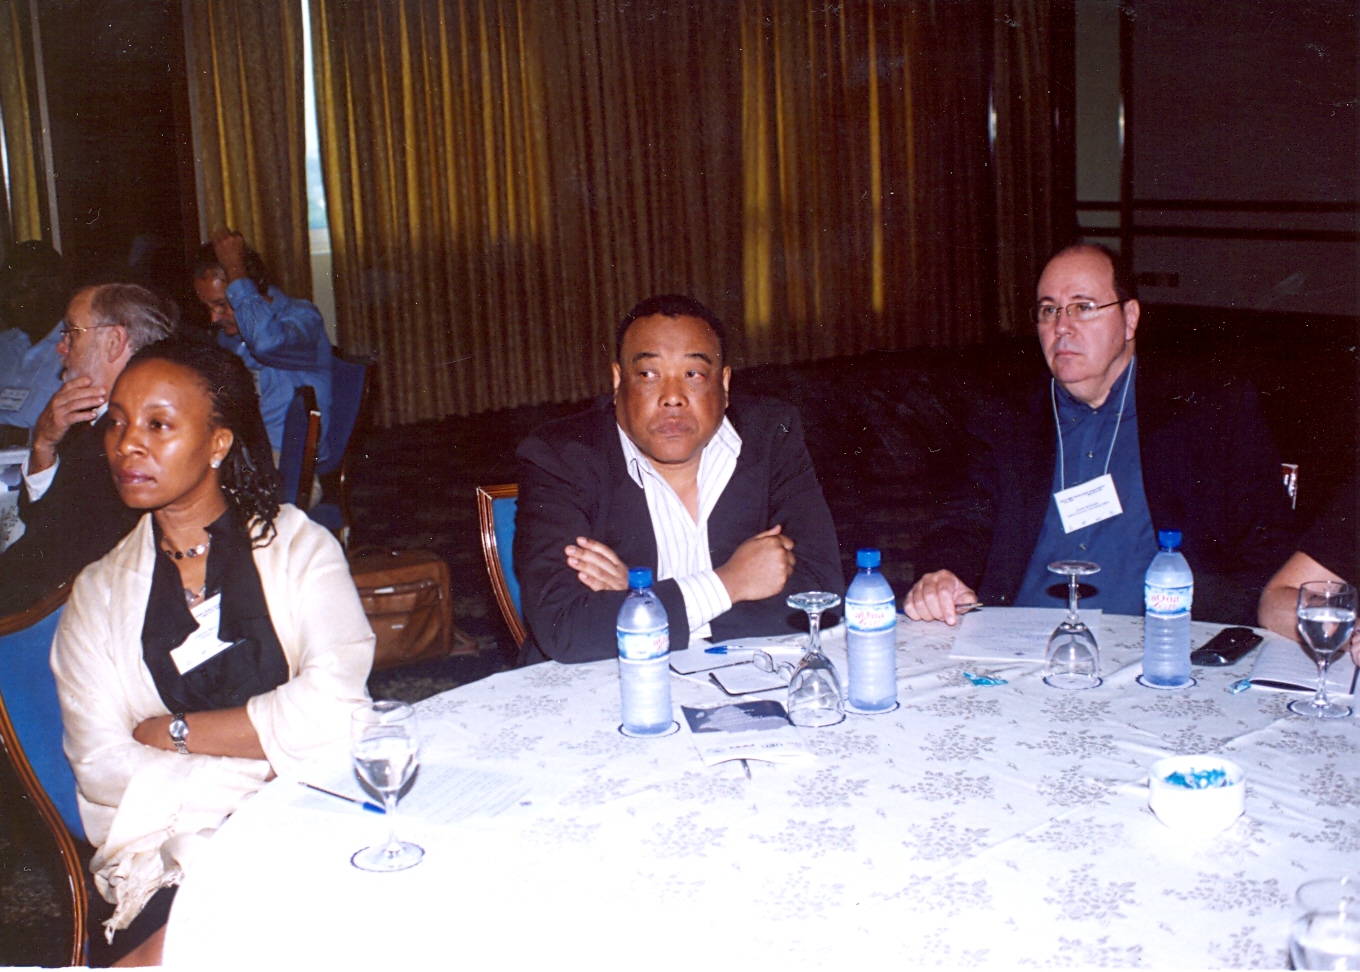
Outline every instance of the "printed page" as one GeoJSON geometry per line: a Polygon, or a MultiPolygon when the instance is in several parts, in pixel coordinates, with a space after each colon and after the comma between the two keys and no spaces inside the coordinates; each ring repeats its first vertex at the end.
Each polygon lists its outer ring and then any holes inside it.
{"type": "Polygon", "coordinates": [[[705,765],[712,766],[728,760],[753,759],[778,763],[803,762],[816,759],[803,743],[797,728],[789,723],[785,709],[779,702],[764,700],[742,702],[703,708],[682,706],[682,726],[689,734],[705,765]]]}
{"type": "MultiPolygon", "coordinates": [[[[1253,687],[1278,691],[1315,692],[1318,684],[1318,669],[1315,661],[1302,645],[1274,633],[1266,633],[1249,677],[1253,687]]],[[[1350,695],[1354,693],[1357,670],[1348,651],[1344,653],[1328,667],[1327,689],[1330,694],[1350,695]]]]}
{"type": "MultiPolygon", "coordinates": [[[[994,609],[985,608],[965,614],[958,624],[950,659],[1001,662],[1043,663],[1048,642],[1054,630],[1067,616],[1066,608],[1016,608],[994,609]]],[[[1079,610],[1082,621],[1094,632],[1099,644],[1102,610],[1079,610]]]]}

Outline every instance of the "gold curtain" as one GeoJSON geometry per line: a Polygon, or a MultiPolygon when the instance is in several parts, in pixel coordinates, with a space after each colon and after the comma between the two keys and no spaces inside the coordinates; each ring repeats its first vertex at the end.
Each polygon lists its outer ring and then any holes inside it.
{"type": "Polygon", "coordinates": [[[240,232],[264,259],[279,287],[291,296],[310,299],[312,286],[304,161],[302,12],[298,0],[186,0],[184,6],[187,59],[202,220],[207,233],[226,226],[240,232]]]}
{"type": "Polygon", "coordinates": [[[994,49],[995,65],[994,102],[997,118],[995,151],[996,177],[997,284],[1000,326],[1005,332],[1022,333],[1031,326],[1030,316],[1038,274],[1056,245],[1053,235],[1054,171],[1049,36],[1052,23],[1051,3],[1031,0],[994,0],[994,49]]]}
{"type": "Polygon", "coordinates": [[[388,425],[535,402],[578,399],[607,389],[615,322],[638,299],[667,290],[694,294],[731,323],[733,364],[799,360],[880,348],[964,343],[981,337],[988,305],[986,92],[988,7],[971,4],[852,2],[837,7],[801,0],[700,3],[669,0],[310,0],[322,157],[335,272],[337,322],[342,344],[378,356],[378,420],[388,425]]]}
{"type": "Polygon", "coordinates": [[[10,186],[8,200],[0,192],[0,206],[7,210],[0,221],[5,238],[0,241],[0,253],[12,242],[44,239],[42,214],[43,204],[40,182],[41,159],[34,119],[34,89],[33,62],[29,37],[27,0],[0,0],[0,116],[3,120],[10,186]]]}
{"type": "Polygon", "coordinates": [[[965,343],[983,337],[988,308],[984,206],[988,193],[984,58],[985,16],[975,5],[899,2],[825,4],[811,0],[742,0],[741,29],[745,329],[753,361],[795,361],[881,349],[965,343]]]}

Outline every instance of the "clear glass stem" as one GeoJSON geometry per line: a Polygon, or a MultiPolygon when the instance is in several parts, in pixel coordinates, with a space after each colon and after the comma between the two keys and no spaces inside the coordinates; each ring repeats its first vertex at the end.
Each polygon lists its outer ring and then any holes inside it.
{"type": "Polygon", "coordinates": [[[395,819],[394,815],[398,800],[398,791],[382,793],[389,831],[388,839],[384,847],[384,854],[390,858],[395,857],[401,853],[401,843],[398,839],[395,832],[395,819]]]}
{"type": "Polygon", "coordinates": [[[1069,574],[1069,612],[1067,620],[1069,624],[1076,624],[1080,620],[1077,607],[1078,601],[1078,575],[1074,574],[1069,574]]]}
{"type": "Polygon", "coordinates": [[[820,654],[820,611],[808,611],[810,640],[809,641],[809,650],[811,653],[820,654]]]}
{"type": "Polygon", "coordinates": [[[1320,656],[1317,660],[1319,671],[1319,683],[1312,704],[1318,707],[1327,707],[1330,703],[1326,690],[1326,674],[1329,666],[1330,658],[1326,656],[1320,656]]]}

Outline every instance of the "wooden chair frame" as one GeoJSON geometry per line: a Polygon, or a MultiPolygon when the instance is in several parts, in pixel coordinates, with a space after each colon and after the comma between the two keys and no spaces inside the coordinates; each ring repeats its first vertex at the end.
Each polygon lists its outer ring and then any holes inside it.
{"type": "Polygon", "coordinates": [[[516,483],[509,483],[476,488],[476,494],[483,552],[490,581],[502,614],[518,648],[527,639],[527,629],[511,598],[500,555],[494,524],[493,501],[497,499],[518,498],[518,487],[516,483]]]}
{"type": "MultiPolygon", "coordinates": [[[[4,703],[0,697],[0,746],[8,757],[32,804],[55,840],[66,874],[72,903],[73,923],[73,938],[70,954],[70,966],[83,966],[87,964],[88,900],[85,869],[74,839],[29,762],[4,703]]],[[[8,635],[32,626],[62,606],[71,592],[71,584],[68,580],[27,610],[0,618],[0,636],[8,635]]]]}
{"type": "Polygon", "coordinates": [[[312,483],[315,475],[317,451],[320,435],[322,417],[316,398],[314,389],[310,386],[300,386],[295,394],[302,396],[307,410],[307,421],[297,495],[287,499],[305,513],[311,505],[312,483]]]}

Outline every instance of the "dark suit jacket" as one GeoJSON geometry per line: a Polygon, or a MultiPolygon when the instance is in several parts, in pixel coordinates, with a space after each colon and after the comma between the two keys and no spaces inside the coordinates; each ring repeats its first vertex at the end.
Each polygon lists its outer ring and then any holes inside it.
{"type": "MultiPolygon", "coordinates": [[[[628,476],[611,399],[607,395],[586,412],[548,424],[524,441],[518,449],[519,483],[514,558],[529,635],[519,657],[521,665],[542,661],[582,662],[617,657],[615,621],[626,592],[591,592],[565,562],[564,548],[584,535],[607,545],[629,566],[656,566],[657,548],[644,491],[628,476]]],[[[771,599],[737,604],[710,622],[714,639],[792,632],[800,615],[784,603],[790,594],[813,589],[843,593],[844,586],[834,526],[805,445],[797,410],[781,401],[733,395],[726,414],[742,439],[741,453],[731,479],[710,515],[708,527],[712,564],[719,568],[743,541],[779,523],[795,543],[796,566],[782,592],[771,599]]],[[[682,593],[674,579],[658,582],[654,588],[667,610],[672,651],[688,645],[689,627],[682,593]]]]}
{"type": "Polygon", "coordinates": [[[69,429],[59,448],[60,464],[51,486],[37,503],[29,501],[26,489],[20,494],[19,513],[26,526],[24,535],[0,556],[0,616],[22,610],[94,561],[106,555],[137,523],[142,513],[125,507],[114,486],[104,448],[104,431],[109,420],[106,415],[93,425],[83,422],[69,429]]]}
{"type": "MultiPolygon", "coordinates": [[[[1257,599],[1265,583],[1293,551],[1292,513],[1281,481],[1280,462],[1250,383],[1198,374],[1183,367],[1141,360],[1135,379],[1140,455],[1145,494],[1155,530],[1174,529],[1183,532],[1182,550],[1196,578],[1193,614],[1203,620],[1255,624],[1257,599]]],[[[1057,445],[1047,379],[1017,405],[991,401],[979,406],[969,425],[974,438],[966,485],[946,506],[940,526],[922,542],[929,560],[923,572],[949,568],[987,603],[1010,604],[1017,594],[1039,537],[1051,494],[1057,445]]]]}

